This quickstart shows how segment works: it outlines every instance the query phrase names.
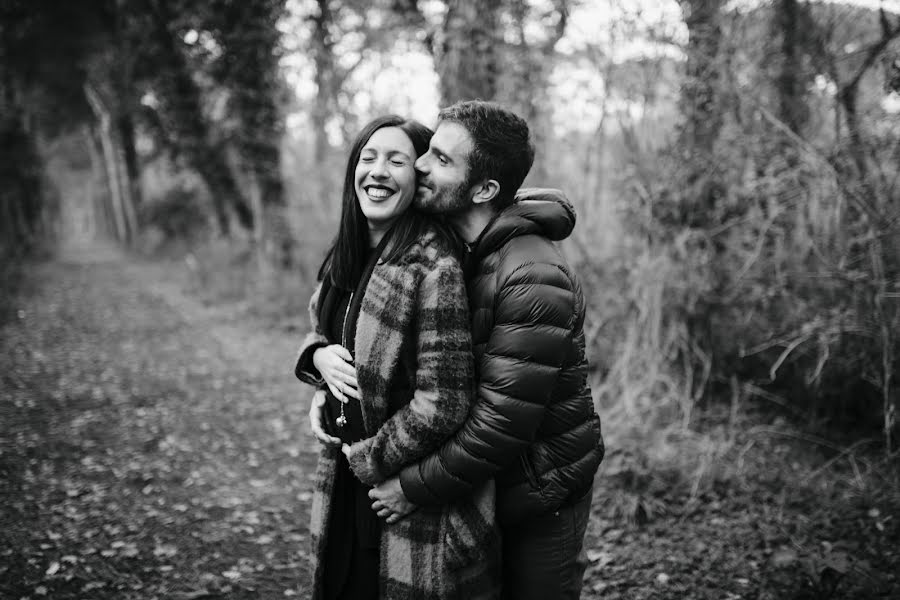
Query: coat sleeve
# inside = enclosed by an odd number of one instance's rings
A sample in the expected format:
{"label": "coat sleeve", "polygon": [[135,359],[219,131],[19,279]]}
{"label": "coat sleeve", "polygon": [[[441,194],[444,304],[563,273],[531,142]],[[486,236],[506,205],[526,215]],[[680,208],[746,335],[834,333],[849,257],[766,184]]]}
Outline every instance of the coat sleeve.
{"label": "coat sleeve", "polygon": [[404,493],[411,502],[421,506],[441,505],[467,494],[513,462],[533,440],[549,403],[578,322],[580,310],[577,283],[560,264],[522,262],[498,286],[494,323],[481,359],[476,403],[462,428],[444,444],[442,448],[418,463],[405,467],[399,476]]}
{"label": "coat sleeve", "polygon": [[472,354],[468,307],[461,268],[454,259],[441,262],[423,277],[419,287],[414,321],[416,362],[415,387],[411,401],[387,419],[373,436],[351,445],[348,459],[353,472],[365,484],[374,485],[397,473],[402,467],[436,450],[444,440],[463,423],[474,400],[474,362]]}
{"label": "coat sleeve", "polygon": [[315,350],[328,344],[319,324],[317,310],[319,297],[322,287],[321,282],[313,292],[309,304],[310,331],[303,340],[298,351],[295,366],[295,376],[304,382],[317,387],[321,387],[325,384],[322,376],[314,366],[312,358]]}

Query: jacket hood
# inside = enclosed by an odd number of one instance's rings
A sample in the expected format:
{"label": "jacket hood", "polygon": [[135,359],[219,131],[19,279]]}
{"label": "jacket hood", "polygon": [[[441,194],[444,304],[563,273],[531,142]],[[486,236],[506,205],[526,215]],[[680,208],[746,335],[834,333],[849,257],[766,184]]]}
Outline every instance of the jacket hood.
{"label": "jacket hood", "polygon": [[548,188],[525,188],[516,193],[516,201],[508,207],[498,213],[481,234],[473,247],[476,260],[489,254],[515,237],[532,234],[541,235],[553,241],[560,241],[570,236],[576,221],[575,210],[561,190]]}

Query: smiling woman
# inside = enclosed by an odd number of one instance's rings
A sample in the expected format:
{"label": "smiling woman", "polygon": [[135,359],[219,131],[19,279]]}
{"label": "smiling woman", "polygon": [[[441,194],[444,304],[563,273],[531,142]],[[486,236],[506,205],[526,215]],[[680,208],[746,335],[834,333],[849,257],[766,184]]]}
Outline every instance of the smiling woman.
{"label": "smiling woman", "polygon": [[388,229],[409,206],[414,196],[416,175],[414,167],[414,161],[418,155],[411,139],[403,130],[397,127],[385,127],[374,132],[362,149],[355,171],[355,189],[360,208],[368,223],[371,245],[377,245]]}
{"label": "smiling woman", "polygon": [[298,378],[317,387],[310,408],[311,430],[322,444],[311,516],[314,570],[314,598],[360,600],[382,598],[457,598],[463,589],[471,600],[496,598],[499,562],[492,482],[485,485],[468,498],[435,511],[419,511],[396,523],[381,523],[368,496],[370,488],[431,453],[464,422],[474,398],[472,352],[467,298],[456,246],[442,227],[411,206],[416,190],[415,160],[427,151],[432,132],[417,122],[389,115],[374,120],[363,129],[351,147],[345,174],[340,230],[319,272],[320,282],[310,302],[311,331],[302,344],[294,372]]}

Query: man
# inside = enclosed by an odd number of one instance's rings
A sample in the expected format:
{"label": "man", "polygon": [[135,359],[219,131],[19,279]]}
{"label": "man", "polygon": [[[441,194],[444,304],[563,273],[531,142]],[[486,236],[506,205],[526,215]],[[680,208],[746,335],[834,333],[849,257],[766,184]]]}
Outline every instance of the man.
{"label": "man", "polygon": [[553,242],[569,236],[576,216],[567,201],[546,191],[517,192],[533,163],[534,151],[527,124],[515,114],[493,103],[469,100],[443,109],[428,152],[415,161],[420,181],[415,202],[421,210],[445,216],[468,245],[466,272],[475,352],[478,398],[464,426],[436,452],[370,492],[378,515],[394,522],[417,507],[442,505],[467,494],[489,478],[497,479],[497,514],[503,535],[503,594],[512,600],[579,598],[584,570],[583,541],[589,516],[593,478],[604,452],[599,419],[594,410],[587,378],[583,325],[585,310],[581,287]]}

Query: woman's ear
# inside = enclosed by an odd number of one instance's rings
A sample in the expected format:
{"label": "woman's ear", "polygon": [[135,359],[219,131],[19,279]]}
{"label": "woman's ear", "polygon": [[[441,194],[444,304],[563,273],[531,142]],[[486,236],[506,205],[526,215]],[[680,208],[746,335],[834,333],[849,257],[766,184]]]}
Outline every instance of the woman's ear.
{"label": "woman's ear", "polygon": [[477,184],[474,188],[473,198],[472,200],[474,204],[480,204],[492,201],[494,199],[498,196],[500,189],[500,184],[495,180],[489,179]]}

